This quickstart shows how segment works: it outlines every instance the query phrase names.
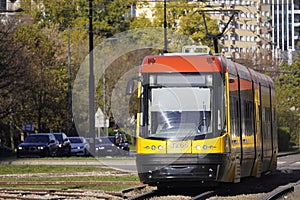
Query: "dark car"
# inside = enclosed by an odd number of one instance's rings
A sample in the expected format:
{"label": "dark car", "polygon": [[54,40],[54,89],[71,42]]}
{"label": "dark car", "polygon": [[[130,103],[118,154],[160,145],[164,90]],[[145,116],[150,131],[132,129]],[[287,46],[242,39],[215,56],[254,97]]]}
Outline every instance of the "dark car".
{"label": "dark car", "polygon": [[53,133],[56,139],[58,140],[59,144],[59,151],[58,156],[71,156],[71,143],[69,139],[66,135],[65,133]]}
{"label": "dark car", "polygon": [[23,143],[19,144],[17,150],[17,157],[41,157],[56,156],[58,152],[59,148],[59,143],[56,139],[54,135],[50,133],[40,133],[38,134],[31,134],[26,137]]}
{"label": "dark car", "polygon": [[120,146],[117,146],[115,143],[115,138],[114,136],[110,136],[104,137],[96,138],[95,149],[96,147],[95,152],[97,156],[122,156],[129,155],[130,148],[129,147],[128,140],[127,142],[126,138],[124,134],[124,139]]}
{"label": "dark car", "polygon": [[71,143],[71,153],[72,155],[83,156],[89,156],[89,150],[90,146],[86,139],[83,137],[69,137],[69,139]]}

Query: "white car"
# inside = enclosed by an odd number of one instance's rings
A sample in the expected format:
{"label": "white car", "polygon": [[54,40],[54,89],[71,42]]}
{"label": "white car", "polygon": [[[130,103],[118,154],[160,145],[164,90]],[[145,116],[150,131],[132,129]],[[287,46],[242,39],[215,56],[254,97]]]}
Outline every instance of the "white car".
{"label": "white car", "polygon": [[81,156],[88,156],[90,155],[89,150],[90,150],[90,146],[86,139],[83,137],[69,137],[69,139],[71,143],[71,153],[72,155]]}

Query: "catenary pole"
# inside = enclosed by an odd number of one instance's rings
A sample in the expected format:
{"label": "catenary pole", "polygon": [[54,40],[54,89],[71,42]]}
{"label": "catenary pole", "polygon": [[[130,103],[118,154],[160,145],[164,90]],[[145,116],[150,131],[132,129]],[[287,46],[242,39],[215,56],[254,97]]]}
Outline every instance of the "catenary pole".
{"label": "catenary pole", "polygon": [[94,94],[95,90],[94,81],[94,66],[93,47],[93,23],[92,25],[93,19],[93,0],[89,0],[89,137],[93,138],[92,139],[92,144],[91,153],[94,154],[95,152],[95,120],[94,101]]}

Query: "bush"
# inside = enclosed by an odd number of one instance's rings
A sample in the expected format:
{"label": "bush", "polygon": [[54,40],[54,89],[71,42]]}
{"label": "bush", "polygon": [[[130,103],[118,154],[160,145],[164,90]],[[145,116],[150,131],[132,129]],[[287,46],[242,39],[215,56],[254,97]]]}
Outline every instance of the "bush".
{"label": "bush", "polygon": [[289,128],[287,127],[279,127],[278,130],[278,145],[279,151],[288,151],[290,148],[290,141],[291,137],[289,133]]}
{"label": "bush", "polygon": [[0,147],[0,158],[5,158],[9,157],[14,156],[14,151],[10,148],[4,147]]}

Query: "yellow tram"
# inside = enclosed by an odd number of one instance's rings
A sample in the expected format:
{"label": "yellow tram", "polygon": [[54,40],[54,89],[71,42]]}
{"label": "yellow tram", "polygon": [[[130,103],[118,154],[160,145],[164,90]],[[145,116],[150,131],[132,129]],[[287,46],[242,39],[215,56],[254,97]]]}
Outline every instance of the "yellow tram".
{"label": "yellow tram", "polygon": [[274,84],[271,78],[230,60],[220,55],[213,55],[193,53],[173,53],[161,55],[145,57],[139,71],[138,93],[139,103],[139,110],[137,115],[136,148],[136,161],[139,178],[142,182],[150,185],[162,187],[179,185],[186,186],[197,183],[239,182],[241,178],[251,176],[260,177],[262,173],[276,169],[278,148],[277,143],[275,104],[275,93]]}

